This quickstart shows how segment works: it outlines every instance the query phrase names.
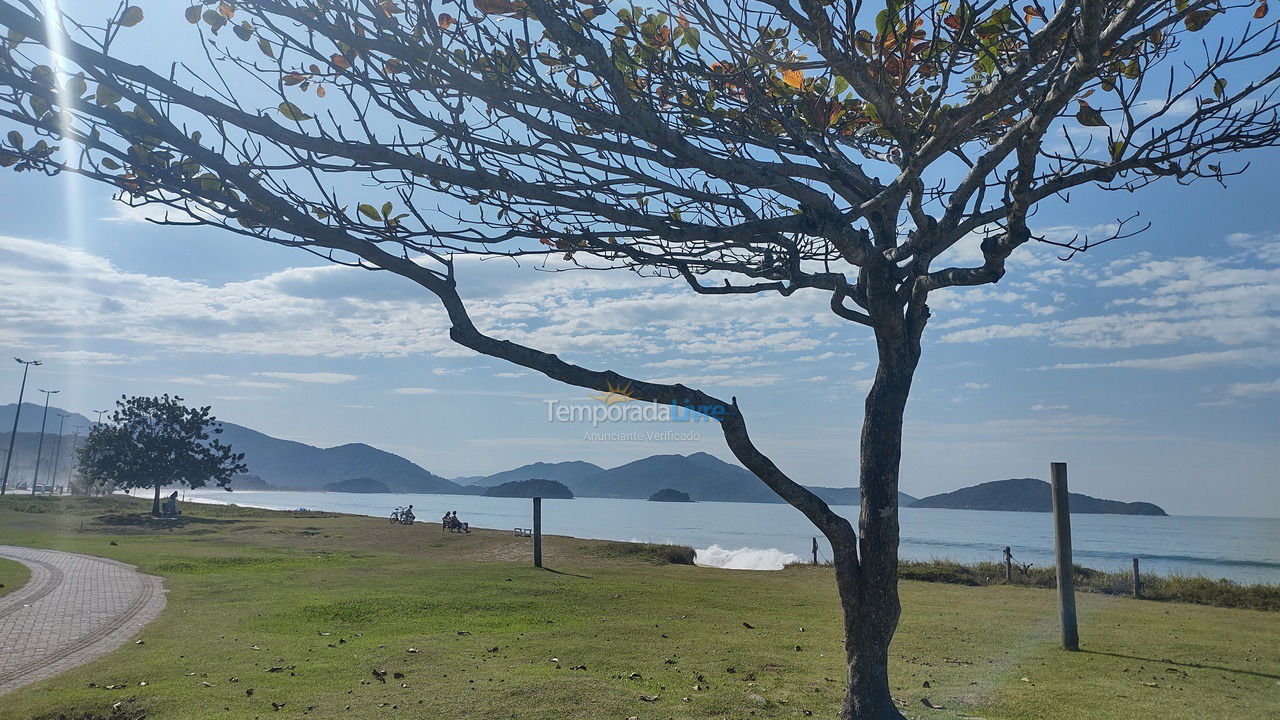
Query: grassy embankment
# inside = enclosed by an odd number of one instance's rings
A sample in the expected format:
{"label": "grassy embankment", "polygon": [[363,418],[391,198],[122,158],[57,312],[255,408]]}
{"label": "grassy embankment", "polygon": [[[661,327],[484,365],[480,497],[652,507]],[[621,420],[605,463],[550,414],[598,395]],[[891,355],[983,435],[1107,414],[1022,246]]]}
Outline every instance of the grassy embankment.
{"label": "grassy embankment", "polygon": [[[547,571],[528,567],[529,541],[498,531],[443,535],[437,525],[391,526],[383,520],[316,513],[283,513],[190,504],[177,527],[141,516],[145,503],[112,497],[104,500],[29,499],[0,501],[0,543],[42,546],[112,557],[165,577],[169,603],[165,613],[133,642],[103,659],[3,697],[0,718],[85,718],[90,711],[110,718],[417,717],[553,719],[766,718],[832,717],[842,692],[842,653],[835,593],[829,567],[795,567],[776,573],[720,570],[673,564],[619,550],[618,545],[549,536],[544,543]],[[909,717],[1012,719],[1270,717],[1280,706],[1280,614],[1081,594],[1082,653],[1056,650],[1056,599],[1051,591],[1025,587],[977,587],[908,581],[902,584],[904,615],[892,653],[893,691]]]}
{"label": "grassy embankment", "polygon": [[0,557],[0,597],[12,592],[23,586],[29,578],[30,572],[27,567],[17,562]]}

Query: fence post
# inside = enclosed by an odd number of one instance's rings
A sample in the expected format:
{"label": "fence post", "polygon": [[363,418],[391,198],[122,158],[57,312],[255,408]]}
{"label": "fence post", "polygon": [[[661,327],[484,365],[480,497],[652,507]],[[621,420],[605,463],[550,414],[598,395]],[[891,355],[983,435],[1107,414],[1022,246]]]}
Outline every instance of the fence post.
{"label": "fence post", "polygon": [[812,565],[818,565],[818,542],[815,536],[812,539]]}
{"label": "fence post", "polygon": [[1142,588],[1142,584],[1140,576],[1140,571],[1139,558],[1135,557],[1132,560],[1133,594],[1135,598],[1141,597]]}
{"label": "fence post", "polygon": [[535,567],[542,568],[541,524],[542,497],[533,497],[533,562]]}
{"label": "fence post", "polygon": [[1007,583],[1012,583],[1013,579],[1012,570],[1012,555],[1010,547],[1005,547],[1003,551],[1004,557],[1004,561],[1005,579]]}
{"label": "fence post", "polygon": [[1055,549],[1057,569],[1057,582],[1061,622],[1061,639],[1063,647],[1068,650],[1075,651],[1079,649],[1079,642],[1074,591],[1074,579],[1070,527],[1069,498],[1067,480],[1066,463],[1051,462],[1052,509],[1055,523]]}

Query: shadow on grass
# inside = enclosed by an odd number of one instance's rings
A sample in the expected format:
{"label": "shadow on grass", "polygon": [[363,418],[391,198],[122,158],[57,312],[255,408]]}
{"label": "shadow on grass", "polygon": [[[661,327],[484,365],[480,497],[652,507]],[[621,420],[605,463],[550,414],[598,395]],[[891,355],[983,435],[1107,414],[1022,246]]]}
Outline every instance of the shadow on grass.
{"label": "shadow on grass", "polygon": [[1221,666],[1190,662],[1179,662],[1168,659],[1159,659],[1119,653],[1082,649],[1081,652],[1091,654],[1176,666],[1196,669],[1213,670],[1264,678],[1280,680],[1280,675],[1239,669]]}
{"label": "shadow on grass", "polygon": [[126,532],[143,530],[154,531],[180,529],[192,526],[223,526],[242,522],[236,519],[213,518],[184,515],[174,518],[156,517],[149,514],[108,514],[98,516],[94,519],[97,524],[109,528],[104,532]]}
{"label": "shadow on grass", "polygon": [[561,571],[543,566],[541,569],[546,572],[563,576],[587,579],[593,579],[589,576]]}

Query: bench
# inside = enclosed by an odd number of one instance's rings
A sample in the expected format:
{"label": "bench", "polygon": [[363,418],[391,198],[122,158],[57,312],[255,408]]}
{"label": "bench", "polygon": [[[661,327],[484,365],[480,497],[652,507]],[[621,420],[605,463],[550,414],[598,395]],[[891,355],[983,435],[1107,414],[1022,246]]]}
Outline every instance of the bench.
{"label": "bench", "polygon": [[532,529],[528,528],[523,528],[516,527],[514,530],[514,537],[532,537]]}

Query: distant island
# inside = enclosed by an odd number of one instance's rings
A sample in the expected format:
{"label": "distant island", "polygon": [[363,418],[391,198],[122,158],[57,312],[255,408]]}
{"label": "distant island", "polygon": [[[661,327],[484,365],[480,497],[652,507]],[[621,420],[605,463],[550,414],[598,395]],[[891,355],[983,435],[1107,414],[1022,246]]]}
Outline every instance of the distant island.
{"label": "distant island", "polygon": [[320,488],[324,491],[329,492],[362,493],[391,493],[392,491],[385,483],[366,477],[362,477],[327,483]]}
{"label": "distant island", "polygon": [[[917,500],[912,506],[916,508],[930,508],[1032,512],[1052,512],[1051,485],[1033,477],[989,482]],[[1157,505],[1144,502],[1123,502],[1096,498],[1081,494],[1069,493],[1070,512],[1078,514],[1112,514],[1158,516],[1167,516],[1166,512]]]}
{"label": "distant island", "polygon": [[538,497],[552,499],[574,499],[574,493],[561,482],[545,479],[535,478],[532,479],[506,482],[486,489],[482,494],[487,497],[529,498]]}
{"label": "distant island", "polygon": [[665,488],[656,492],[649,496],[648,501],[657,502],[680,502],[689,503],[693,501],[688,493],[683,492],[669,488]]}

